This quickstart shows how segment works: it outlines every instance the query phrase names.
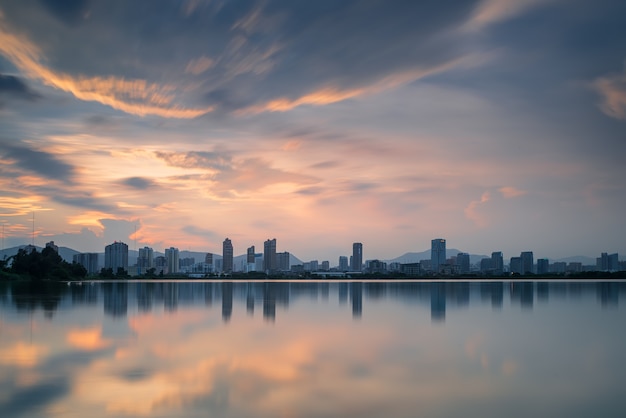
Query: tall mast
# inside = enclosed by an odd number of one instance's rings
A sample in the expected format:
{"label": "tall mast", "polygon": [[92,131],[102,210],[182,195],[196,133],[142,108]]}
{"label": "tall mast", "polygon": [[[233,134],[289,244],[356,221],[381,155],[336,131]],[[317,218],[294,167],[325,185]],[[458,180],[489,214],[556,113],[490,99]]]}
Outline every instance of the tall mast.
{"label": "tall mast", "polygon": [[32,214],[32,244],[34,248],[35,238],[35,212],[33,209]]}

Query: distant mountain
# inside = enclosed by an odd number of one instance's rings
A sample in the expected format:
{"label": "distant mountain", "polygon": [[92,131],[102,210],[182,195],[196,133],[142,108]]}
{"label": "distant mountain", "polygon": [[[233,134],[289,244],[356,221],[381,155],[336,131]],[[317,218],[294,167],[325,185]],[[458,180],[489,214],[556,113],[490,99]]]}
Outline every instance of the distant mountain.
{"label": "distant mountain", "polygon": [[[422,260],[430,260],[431,256],[431,251],[429,250],[419,252],[408,252],[398,257],[388,260],[384,260],[388,263],[397,262],[402,264],[415,263],[419,262]],[[484,258],[488,258],[491,256],[483,255],[470,254],[470,263],[473,264],[480,263],[480,260]],[[455,256],[462,251],[455,249],[446,249],[446,258],[451,258],[449,257]]]}

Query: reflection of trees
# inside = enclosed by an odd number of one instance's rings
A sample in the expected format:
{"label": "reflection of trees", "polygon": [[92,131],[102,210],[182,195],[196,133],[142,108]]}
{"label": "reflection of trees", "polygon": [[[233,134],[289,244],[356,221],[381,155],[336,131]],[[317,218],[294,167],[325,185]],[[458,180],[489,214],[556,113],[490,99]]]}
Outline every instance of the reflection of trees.
{"label": "reflection of trees", "polygon": [[67,285],[61,282],[45,281],[20,281],[12,284],[11,289],[12,300],[18,310],[22,310],[31,312],[40,307],[48,316],[52,316],[54,312],[57,308],[61,300],[64,293],[67,292]]}

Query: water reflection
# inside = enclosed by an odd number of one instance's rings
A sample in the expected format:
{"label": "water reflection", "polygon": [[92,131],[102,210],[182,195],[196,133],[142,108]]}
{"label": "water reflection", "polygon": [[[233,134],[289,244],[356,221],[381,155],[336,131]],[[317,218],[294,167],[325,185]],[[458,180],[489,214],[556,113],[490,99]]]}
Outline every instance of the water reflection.
{"label": "water reflection", "polygon": [[626,293],[625,282],[188,282],[145,281],[74,284],[26,283],[0,283],[0,416],[22,417],[81,416],[221,416],[225,417],[326,416],[398,417],[429,416],[622,416],[626,369],[622,361],[626,340],[623,330],[626,310],[620,303]]}
{"label": "water reflection", "polygon": [[483,282],[200,282],[97,282],[88,284],[38,283],[24,282],[5,284],[0,289],[0,306],[13,305],[20,311],[42,310],[50,317],[61,303],[71,306],[97,305],[100,300],[105,314],[115,318],[123,318],[127,316],[130,304],[139,311],[148,313],[160,307],[169,312],[176,312],[179,306],[202,304],[210,308],[215,300],[221,301],[223,322],[228,322],[232,316],[234,307],[242,303],[247,313],[254,316],[256,303],[262,303],[263,318],[270,321],[275,321],[277,305],[286,311],[292,301],[303,299],[328,301],[335,294],[340,307],[349,301],[353,318],[360,318],[369,301],[389,299],[417,305],[429,303],[432,321],[445,321],[447,309],[458,309],[474,304],[488,304],[496,311],[501,309],[505,303],[532,310],[536,301],[546,304],[551,299],[577,299],[595,294],[602,307],[618,306],[621,294],[626,292],[624,282],[497,282],[493,281]]}

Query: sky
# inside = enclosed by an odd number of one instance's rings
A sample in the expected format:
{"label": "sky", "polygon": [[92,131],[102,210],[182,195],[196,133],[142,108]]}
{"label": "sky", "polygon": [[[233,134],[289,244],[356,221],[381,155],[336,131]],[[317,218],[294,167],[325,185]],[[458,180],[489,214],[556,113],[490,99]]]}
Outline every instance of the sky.
{"label": "sky", "polygon": [[332,260],[351,253],[353,242],[362,242],[364,259],[391,259],[407,252],[429,250],[431,239],[443,237],[449,247],[477,254],[503,251],[505,259],[531,249],[537,257],[598,256],[600,252],[626,253],[626,163],[626,3],[622,0],[466,0],[444,1],[323,0],[315,1],[272,0],[102,1],[78,0],[0,0],[0,213],[4,248],[32,242],[33,215],[37,246],[49,241],[81,251],[101,251],[113,241],[126,241],[131,249],[149,246],[159,251],[170,247],[221,254],[223,238],[230,237],[237,255],[253,244],[261,253],[265,239],[277,238],[277,251],[289,251],[303,260]]}

